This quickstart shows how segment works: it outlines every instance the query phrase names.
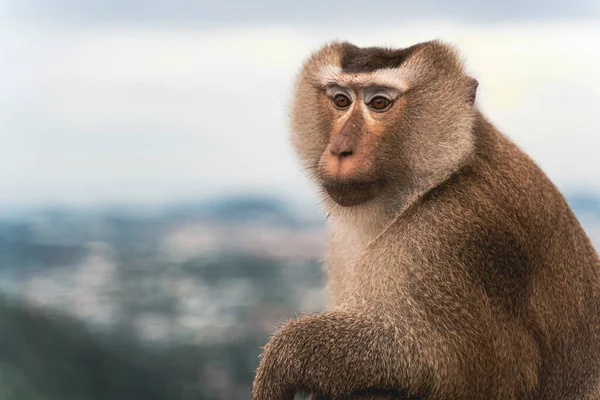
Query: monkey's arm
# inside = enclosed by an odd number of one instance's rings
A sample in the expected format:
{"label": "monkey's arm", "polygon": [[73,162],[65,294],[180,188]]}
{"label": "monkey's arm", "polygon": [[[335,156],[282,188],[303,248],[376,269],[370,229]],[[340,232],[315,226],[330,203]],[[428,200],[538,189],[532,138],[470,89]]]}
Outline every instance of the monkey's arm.
{"label": "monkey's arm", "polygon": [[335,397],[356,389],[370,387],[378,383],[385,384],[378,378],[387,374],[392,380],[395,374],[382,372],[380,366],[386,356],[393,357],[393,348],[397,346],[393,332],[384,332],[385,328],[358,316],[343,312],[329,312],[303,317],[289,321],[275,334],[266,346],[256,377],[253,390],[253,399],[260,400],[293,399],[296,392],[319,393]]}
{"label": "monkey's arm", "polygon": [[444,327],[430,327],[419,322],[411,323],[410,328],[381,319],[377,320],[357,313],[333,311],[326,313],[302,317],[288,322],[275,334],[265,348],[253,387],[253,400],[293,400],[296,393],[317,393],[332,399],[349,398],[353,393],[370,388],[399,390],[409,396],[425,395],[432,399],[443,398],[514,398],[531,390],[537,381],[537,354],[530,354],[532,340],[525,332],[521,337],[513,331],[505,337],[501,328],[490,340],[490,332],[478,332],[484,326],[471,326],[468,332],[434,332]]}

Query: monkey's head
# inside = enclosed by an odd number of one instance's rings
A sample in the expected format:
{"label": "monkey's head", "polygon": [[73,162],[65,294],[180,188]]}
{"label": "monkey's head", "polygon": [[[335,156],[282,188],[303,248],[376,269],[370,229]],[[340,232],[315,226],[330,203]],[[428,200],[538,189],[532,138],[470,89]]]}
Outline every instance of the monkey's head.
{"label": "monkey's head", "polygon": [[312,55],[304,65],[298,77],[292,103],[292,143],[304,165],[328,198],[344,208],[414,192],[441,179],[454,171],[465,162],[473,151],[473,127],[477,81],[466,75],[461,61],[451,47],[435,40],[403,49],[371,48],[360,48],[348,43],[335,42],[325,46]]}

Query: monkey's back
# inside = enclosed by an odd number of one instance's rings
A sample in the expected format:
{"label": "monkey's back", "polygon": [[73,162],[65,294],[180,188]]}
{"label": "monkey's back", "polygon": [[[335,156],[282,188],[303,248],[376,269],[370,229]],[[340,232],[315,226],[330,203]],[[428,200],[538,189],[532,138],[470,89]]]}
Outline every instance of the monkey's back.
{"label": "monkey's back", "polygon": [[561,193],[534,162],[482,118],[478,131],[480,135],[479,162],[475,164],[473,173],[482,177],[481,182],[476,178],[471,184],[471,190],[466,190],[461,200],[471,202],[471,207],[477,207],[478,199],[489,203],[481,208],[479,216],[485,220],[484,214],[497,215],[487,219],[490,228],[503,237],[493,237],[493,243],[484,235],[464,239],[477,240],[488,256],[498,260],[490,270],[484,255],[481,265],[482,282],[490,299],[497,297],[503,308],[534,333],[541,352],[541,362],[538,398],[599,398],[598,385],[600,374],[600,262],[597,252]]}
{"label": "monkey's back", "polygon": [[[471,329],[471,321],[500,320],[507,333],[514,329],[533,339],[514,346],[539,359],[536,399],[595,398],[600,370],[600,263],[597,253],[562,195],[535,163],[480,115],[476,127],[476,153],[471,163],[406,211],[349,266],[344,266],[344,273],[330,273],[332,277],[344,275],[344,282],[332,285],[340,287],[338,307],[357,310],[366,314],[375,312],[390,313],[392,318],[407,320],[404,310],[417,305],[416,313],[438,328],[436,333],[422,331],[423,336],[431,337],[435,334],[450,335]],[[504,336],[498,332],[499,342],[491,358],[501,355]],[[464,314],[464,320],[443,318],[448,311]],[[483,341],[488,333],[471,332]],[[417,322],[413,322],[415,335],[422,329]],[[496,325],[483,322],[484,330]],[[368,304],[369,310],[361,309],[361,304]],[[485,307],[478,305],[483,295]],[[332,263],[331,269],[343,268]],[[358,279],[369,274],[371,279]],[[520,354],[505,355],[518,358]],[[524,366],[523,376],[529,372]]]}

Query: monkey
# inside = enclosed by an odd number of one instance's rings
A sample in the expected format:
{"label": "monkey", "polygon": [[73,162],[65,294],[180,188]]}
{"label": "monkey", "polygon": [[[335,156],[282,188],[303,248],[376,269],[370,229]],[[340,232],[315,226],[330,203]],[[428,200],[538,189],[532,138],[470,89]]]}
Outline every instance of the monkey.
{"label": "monkey", "polygon": [[538,165],[485,117],[476,102],[478,80],[469,75],[457,48],[443,41],[434,40],[403,48],[361,47],[342,41],[330,42],[311,54],[297,75],[290,108],[291,146],[319,191],[326,216],[327,246],[325,257],[328,303],[324,312],[299,316],[284,322],[264,346],[252,387],[253,400],[290,400],[300,393],[315,399],[600,399],[600,258],[563,195]]}

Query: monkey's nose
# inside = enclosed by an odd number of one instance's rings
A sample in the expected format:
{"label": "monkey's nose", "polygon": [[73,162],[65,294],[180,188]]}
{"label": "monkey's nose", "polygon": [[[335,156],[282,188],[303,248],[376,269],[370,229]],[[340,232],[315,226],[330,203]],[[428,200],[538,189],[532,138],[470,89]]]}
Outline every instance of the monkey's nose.
{"label": "monkey's nose", "polygon": [[335,137],[331,144],[330,149],[331,154],[340,158],[351,156],[355,150],[355,144],[353,140],[347,136],[343,135],[338,135],[340,136]]}

